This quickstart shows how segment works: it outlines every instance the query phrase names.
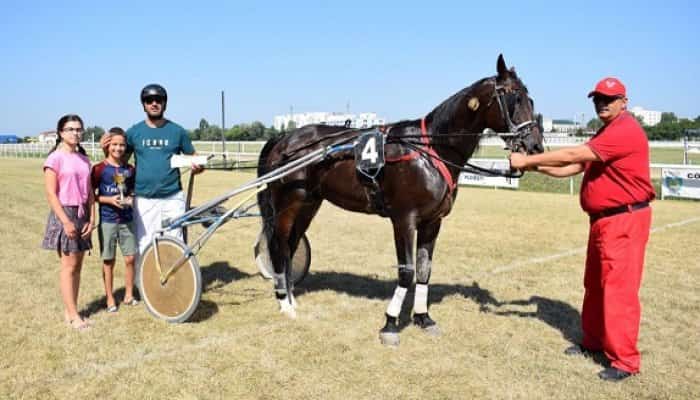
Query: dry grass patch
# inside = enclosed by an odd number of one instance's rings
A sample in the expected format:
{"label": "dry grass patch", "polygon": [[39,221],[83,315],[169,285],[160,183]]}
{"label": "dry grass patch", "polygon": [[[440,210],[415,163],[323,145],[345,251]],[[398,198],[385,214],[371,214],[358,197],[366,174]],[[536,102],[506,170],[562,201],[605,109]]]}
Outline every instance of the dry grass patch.
{"label": "dry grass patch", "polygon": [[[0,194],[5,209],[0,230],[0,297],[2,356],[0,360],[0,398],[160,398],[193,399],[243,398],[247,399],[500,398],[552,399],[573,398],[696,398],[700,390],[700,342],[697,240],[700,234],[698,203],[674,201],[654,202],[654,227],[658,229],[651,237],[642,291],[643,313],[640,342],[644,373],[621,384],[602,383],[594,374],[602,367],[591,359],[565,357],[561,351],[578,338],[586,225],[575,196],[461,188],[454,212],[444,223],[437,247],[430,296],[431,315],[440,323],[445,335],[433,339],[408,324],[402,331],[399,349],[383,348],[376,337],[395,283],[395,259],[390,223],[377,217],[352,214],[325,204],[308,232],[312,247],[311,274],[298,290],[299,318],[293,322],[278,315],[271,283],[258,277],[251,250],[260,225],[255,218],[228,223],[209,241],[200,258],[206,291],[192,322],[174,326],[153,319],[142,307],[122,307],[115,316],[105,313],[99,259],[95,254],[86,258],[79,307],[89,312],[96,325],[86,333],[77,333],[63,324],[58,289],[58,262],[55,254],[38,249],[48,209],[42,191],[41,160],[0,160],[4,186]],[[250,174],[210,171],[196,179],[195,203],[200,203],[254,177]],[[123,267],[117,266],[115,287],[121,288]],[[666,229],[657,228],[684,220],[696,221]]]}

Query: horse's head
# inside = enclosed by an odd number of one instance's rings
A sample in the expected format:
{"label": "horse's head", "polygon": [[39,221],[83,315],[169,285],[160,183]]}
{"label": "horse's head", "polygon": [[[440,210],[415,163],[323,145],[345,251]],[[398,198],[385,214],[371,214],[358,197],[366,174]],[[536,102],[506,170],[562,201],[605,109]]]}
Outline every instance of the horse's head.
{"label": "horse's head", "polygon": [[487,128],[495,130],[504,141],[508,150],[515,152],[524,152],[531,154],[543,152],[542,117],[534,112],[534,101],[529,97],[527,88],[518,77],[513,68],[507,69],[503,56],[499,55],[497,62],[497,75],[493,78],[484,81],[484,85],[491,85],[492,93],[485,116]]}

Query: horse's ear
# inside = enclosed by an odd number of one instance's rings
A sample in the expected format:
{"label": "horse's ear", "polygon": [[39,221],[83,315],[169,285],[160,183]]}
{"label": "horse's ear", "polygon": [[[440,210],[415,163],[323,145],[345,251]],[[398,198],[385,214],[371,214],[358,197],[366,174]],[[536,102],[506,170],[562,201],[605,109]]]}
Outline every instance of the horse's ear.
{"label": "horse's ear", "polygon": [[499,54],[498,60],[497,61],[497,65],[498,79],[500,80],[504,80],[508,78],[508,70],[502,54]]}

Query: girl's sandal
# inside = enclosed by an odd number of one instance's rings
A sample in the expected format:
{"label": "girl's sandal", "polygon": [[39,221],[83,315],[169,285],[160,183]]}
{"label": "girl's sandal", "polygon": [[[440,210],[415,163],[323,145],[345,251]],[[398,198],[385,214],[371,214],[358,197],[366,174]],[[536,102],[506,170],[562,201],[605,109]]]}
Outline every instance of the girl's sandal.
{"label": "girl's sandal", "polygon": [[78,331],[84,331],[90,328],[90,325],[86,322],[80,318],[78,318],[68,321],[68,325],[72,328]]}
{"label": "girl's sandal", "polygon": [[138,299],[132,298],[128,300],[124,300],[123,303],[130,306],[135,306],[139,304],[139,301],[137,300]]}

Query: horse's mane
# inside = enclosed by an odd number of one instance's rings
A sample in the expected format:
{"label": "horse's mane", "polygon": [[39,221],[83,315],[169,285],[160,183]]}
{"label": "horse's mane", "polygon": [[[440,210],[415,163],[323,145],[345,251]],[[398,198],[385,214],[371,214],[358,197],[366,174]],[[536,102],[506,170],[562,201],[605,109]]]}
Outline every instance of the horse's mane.
{"label": "horse's mane", "polygon": [[466,96],[474,91],[477,87],[481,86],[484,82],[496,78],[492,77],[488,77],[480,80],[454,94],[436,107],[426,116],[426,120],[431,121],[432,125],[436,127],[441,131],[440,127],[445,127],[449,125],[450,119],[456,115],[459,107],[463,105],[463,101]]}
{"label": "horse's mane", "polygon": [[[469,95],[473,95],[473,92],[487,81],[496,80],[496,76],[493,76],[480,79],[471,85],[459,91],[441,103],[426,116],[426,120],[431,122],[432,125],[437,128],[437,133],[444,133],[444,130],[449,126],[451,119],[458,115],[459,107],[464,107],[464,99]],[[527,89],[512,68],[508,79],[513,82],[516,82],[518,86],[522,88],[527,92]]]}
{"label": "horse's mane", "polygon": [[257,171],[259,176],[263,175],[269,171],[270,167],[268,166],[266,161],[269,154],[277,143],[283,138],[284,135],[274,136],[267,141],[260,152],[258,166]]}
{"label": "horse's mane", "polygon": [[396,129],[397,131],[402,129],[406,127],[413,127],[416,123],[417,120],[399,120],[401,121],[391,123],[390,125],[392,130]]}

